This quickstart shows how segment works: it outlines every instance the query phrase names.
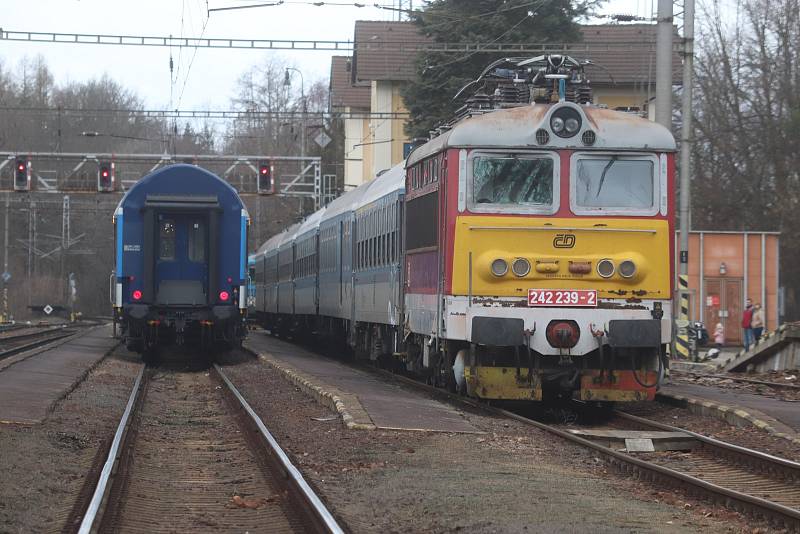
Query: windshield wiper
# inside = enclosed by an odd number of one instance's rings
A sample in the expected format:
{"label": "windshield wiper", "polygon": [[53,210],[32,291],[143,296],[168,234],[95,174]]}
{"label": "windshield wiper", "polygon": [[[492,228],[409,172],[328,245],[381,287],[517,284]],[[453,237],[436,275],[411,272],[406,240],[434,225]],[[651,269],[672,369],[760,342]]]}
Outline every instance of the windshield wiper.
{"label": "windshield wiper", "polygon": [[596,198],[598,198],[605,180],[606,175],[609,170],[613,164],[617,161],[618,157],[617,155],[613,155],[609,161],[604,168],[602,172],[600,181],[596,195]]}

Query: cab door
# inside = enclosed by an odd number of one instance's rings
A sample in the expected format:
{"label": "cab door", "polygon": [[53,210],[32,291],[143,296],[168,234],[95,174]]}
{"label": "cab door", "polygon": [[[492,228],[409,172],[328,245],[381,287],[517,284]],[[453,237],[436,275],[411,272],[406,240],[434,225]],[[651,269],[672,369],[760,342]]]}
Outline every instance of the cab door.
{"label": "cab door", "polygon": [[208,301],[208,230],[207,217],[197,214],[158,213],[155,279],[156,299],[159,304],[170,305],[205,305]]}

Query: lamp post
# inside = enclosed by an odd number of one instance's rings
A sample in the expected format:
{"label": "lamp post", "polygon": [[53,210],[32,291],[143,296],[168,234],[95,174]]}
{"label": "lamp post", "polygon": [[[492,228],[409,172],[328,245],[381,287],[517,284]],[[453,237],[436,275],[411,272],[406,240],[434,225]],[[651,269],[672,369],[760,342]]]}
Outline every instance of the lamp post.
{"label": "lamp post", "polygon": [[306,101],[304,93],[304,81],[302,73],[300,70],[293,67],[286,67],[285,72],[284,86],[288,89],[291,85],[291,76],[290,71],[296,72],[300,76],[301,82],[301,103],[303,115],[301,121],[301,157],[305,157],[306,145],[306,136],[305,117],[307,109],[306,108]]}

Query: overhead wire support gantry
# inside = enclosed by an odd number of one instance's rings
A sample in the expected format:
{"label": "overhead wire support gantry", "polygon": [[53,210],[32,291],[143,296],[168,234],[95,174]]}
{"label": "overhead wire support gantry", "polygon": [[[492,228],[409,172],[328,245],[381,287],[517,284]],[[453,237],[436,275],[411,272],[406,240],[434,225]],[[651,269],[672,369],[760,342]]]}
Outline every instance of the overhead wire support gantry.
{"label": "overhead wire support gantry", "polygon": [[0,106],[0,113],[22,112],[27,113],[48,113],[77,114],[85,116],[110,115],[131,115],[146,118],[222,119],[286,119],[286,120],[303,118],[314,119],[368,119],[387,120],[408,118],[410,114],[402,112],[371,112],[349,111],[333,112],[311,111],[306,112],[300,111],[238,110],[197,110],[135,109],[91,108],[58,108],[26,106]]}
{"label": "overhead wire support gantry", "polygon": [[[417,42],[399,41],[361,42],[327,40],[288,40],[155,36],[146,36],[18,31],[0,29],[0,40],[9,41],[32,42],[47,44],[81,44],[96,45],[228,49],[324,51],[350,51],[383,49],[397,51],[429,51],[453,53],[485,52],[544,53],[561,53],[573,55],[608,50],[627,50],[633,43],[626,42],[595,44],[590,45],[583,43],[506,43],[500,42],[478,43],[441,43],[421,40]],[[642,42],[637,42],[636,46],[641,46]]]}

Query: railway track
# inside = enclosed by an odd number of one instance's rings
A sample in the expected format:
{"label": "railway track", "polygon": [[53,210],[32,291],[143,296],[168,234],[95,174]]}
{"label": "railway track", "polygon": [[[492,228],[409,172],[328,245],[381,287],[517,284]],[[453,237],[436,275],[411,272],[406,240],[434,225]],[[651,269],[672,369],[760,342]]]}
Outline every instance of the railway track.
{"label": "railway track", "polygon": [[573,443],[591,449],[603,457],[617,470],[663,487],[683,490],[690,494],[767,521],[778,527],[800,532],[800,464],[753,450],[727,443],[692,432],[614,410],[611,420],[603,422],[606,428],[645,429],[688,434],[695,441],[693,450],[682,452],[645,453],[630,453],[613,449],[575,434],[561,425],[543,423],[516,412],[468,399],[422,383],[416,380],[386,371],[370,368],[374,371],[440,397],[509,418],[541,429]]}
{"label": "railway track", "polygon": [[217,365],[197,372],[173,372],[143,367],[137,379],[90,501],[86,504],[79,532],[188,532],[220,530],[246,532],[343,532],[339,526],[257,416]]}
{"label": "railway track", "polygon": [[32,327],[9,331],[4,331],[0,336],[0,360],[11,356],[40,346],[72,335],[76,333],[75,329],[60,325],[46,328],[40,328]]}

